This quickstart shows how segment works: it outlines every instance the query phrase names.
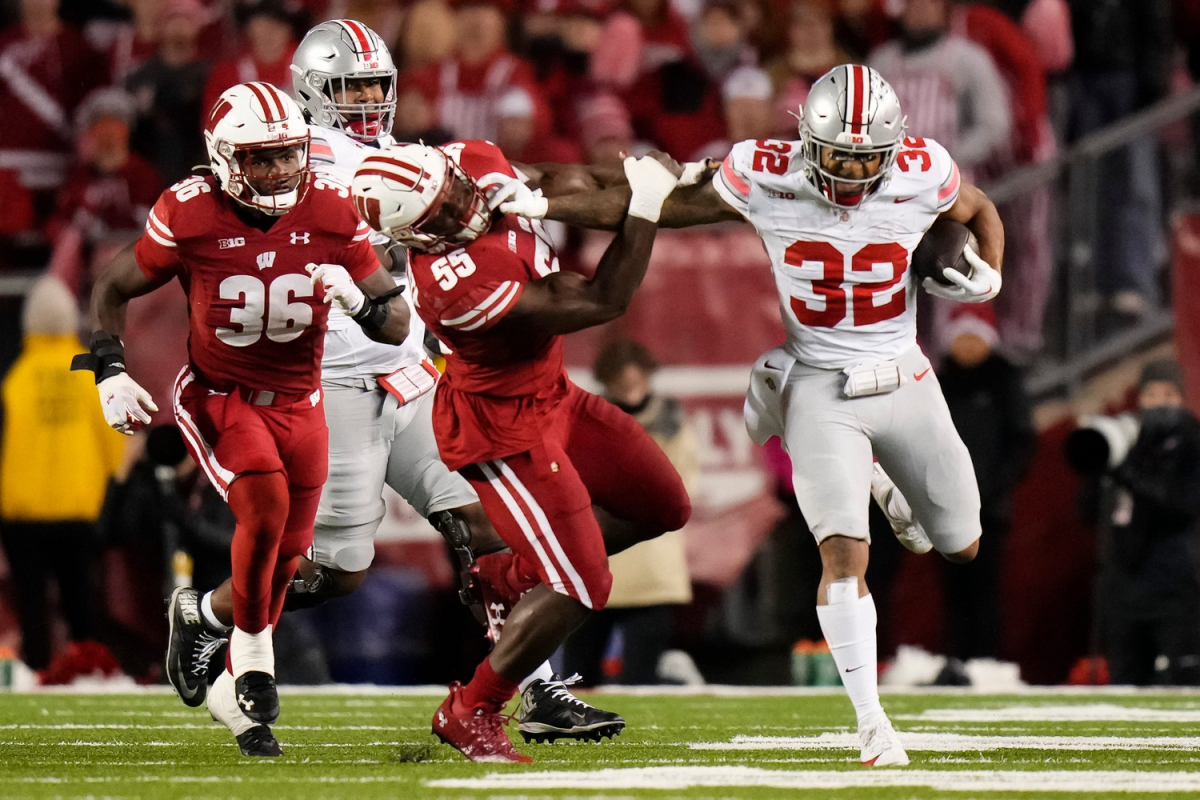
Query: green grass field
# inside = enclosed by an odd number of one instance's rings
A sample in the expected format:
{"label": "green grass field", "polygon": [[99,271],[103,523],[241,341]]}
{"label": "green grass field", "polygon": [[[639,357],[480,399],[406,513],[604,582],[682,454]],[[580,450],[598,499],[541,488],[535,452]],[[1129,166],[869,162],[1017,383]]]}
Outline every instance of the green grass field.
{"label": "green grass field", "polygon": [[429,719],[441,696],[419,691],[406,693],[284,693],[282,722],[274,728],[286,751],[281,760],[242,759],[231,737],[201,710],[186,709],[169,693],[0,695],[0,797],[466,798],[471,797],[721,797],[924,798],[1003,798],[1200,797],[1200,693],[901,694],[885,696],[885,704],[909,750],[912,766],[902,769],[863,769],[857,762],[848,701],[841,694],[713,695],[592,695],[592,702],[624,714],[630,727],[614,743],[517,746],[536,761],[531,766],[472,765],[429,735]]}

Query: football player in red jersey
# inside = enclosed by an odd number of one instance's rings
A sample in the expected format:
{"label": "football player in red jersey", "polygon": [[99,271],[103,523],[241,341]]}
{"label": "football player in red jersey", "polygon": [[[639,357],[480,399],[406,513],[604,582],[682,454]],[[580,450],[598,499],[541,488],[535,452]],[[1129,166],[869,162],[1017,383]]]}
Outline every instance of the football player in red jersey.
{"label": "football player in red jersey", "polygon": [[611,584],[605,543],[592,504],[628,524],[629,544],[683,527],[691,507],[681,479],[659,447],[627,414],[569,382],[563,364],[561,335],[607,322],[622,315],[645,274],[656,231],[659,208],[678,182],[676,173],[653,158],[626,159],[624,170],[633,191],[629,210],[591,280],[559,270],[553,246],[539,223],[491,213],[502,188],[517,181],[517,174],[498,148],[487,142],[469,141],[436,148],[419,145],[394,146],[365,158],[351,185],[360,213],[375,228],[409,247],[414,303],[425,324],[452,350],[435,398],[434,425],[442,460],[472,482],[494,526],[537,581],[511,611],[496,646],[466,686],[455,683],[433,718],[433,733],[474,761],[530,761],[515,751],[503,729],[500,712],[524,677],[547,658],[593,609],[604,608]]}
{"label": "football player in red jersey", "polygon": [[229,504],[238,520],[232,546],[234,623],[227,668],[208,695],[209,712],[234,733],[244,755],[277,756],[282,752],[268,726],[279,716],[271,635],[299,557],[310,546],[318,498],[326,477],[328,441],[320,387],[320,361],[330,302],[339,304],[373,339],[398,344],[408,335],[409,312],[388,272],[379,264],[345,186],[308,174],[308,128],[296,103],[269,83],[248,83],[226,90],[212,111],[204,133],[214,175],[190,177],[163,192],[150,214],[143,237],[116,257],[95,287],[91,304],[97,325],[88,354],[76,366],[94,370],[104,412],[111,426],[128,434],[149,421],[157,406],[126,372],[121,341],[127,302],[178,278],[188,295],[190,309],[189,362],[175,382],[173,413],[196,460]]}

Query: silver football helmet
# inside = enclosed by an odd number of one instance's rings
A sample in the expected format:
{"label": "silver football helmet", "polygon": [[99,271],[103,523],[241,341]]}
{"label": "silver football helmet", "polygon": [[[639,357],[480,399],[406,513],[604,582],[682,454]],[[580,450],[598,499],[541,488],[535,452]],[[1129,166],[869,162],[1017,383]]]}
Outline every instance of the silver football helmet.
{"label": "silver football helmet", "polygon": [[[291,66],[295,96],[314,124],[322,127],[340,129],[358,141],[371,142],[390,132],[396,108],[396,69],[388,48],[377,34],[365,25],[353,20],[341,19],[324,22],[310,30],[296,49]],[[383,102],[365,104],[341,102],[338,98],[344,98],[348,81],[378,77],[383,91]]]}
{"label": "silver football helmet", "polygon": [[[860,65],[846,64],[835,67],[814,83],[801,110],[799,129],[805,173],[828,201],[841,206],[858,205],[878,189],[893,167],[904,140],[906,120],[895,92],[876,70]],[[852,179],[832,174],[823,167],[822,148],[833,149],[835,158],[853,159],[880,155],[881,163],[877,173],[864,179]],[[852,196],[839,197],[836,187],[838,183],[862,186],[861,191]]]}

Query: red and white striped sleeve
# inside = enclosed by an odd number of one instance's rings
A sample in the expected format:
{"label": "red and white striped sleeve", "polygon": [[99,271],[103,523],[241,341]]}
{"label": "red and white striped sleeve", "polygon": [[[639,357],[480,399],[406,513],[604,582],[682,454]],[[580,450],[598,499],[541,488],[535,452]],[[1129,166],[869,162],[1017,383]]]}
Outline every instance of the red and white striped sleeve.
{"label": "red and white striped sleeve", "polygon": [[749,217],[749,203],[751,191],[751,182],[749,165],[754,144],[752,141],[745,141],[735,145],[722,163],[713,178],[714,188],[725,202],[744,216]]}
{"label": "red and white striped sleeve", "polygon": [[135,247],[135,258],[139,267],[147,277],[153,280],[167,279],[179,271],[181,266],[176,239],[171,227],[172,210],[177,203],[174,193],[168,188],[158,199],[148,216],[143,235],[138,241]]}
{"label": "red and white striped sleeve", "polygon": [[936,207],[938,213],[946,212],[956,202],[961,184],[961,176],[959,166],[941,144],[927,139],[927,145],[934,163],[934,173],[939,179]]}
{"label": "red and white striped sleeve", "polygon": [[500,321],[516,304],[523,292],[525,283],[515,280],[497,281],[477,285],[462,295],[440,312],[439,319],[444,328],[465,332],[476,331],[486,331]]}

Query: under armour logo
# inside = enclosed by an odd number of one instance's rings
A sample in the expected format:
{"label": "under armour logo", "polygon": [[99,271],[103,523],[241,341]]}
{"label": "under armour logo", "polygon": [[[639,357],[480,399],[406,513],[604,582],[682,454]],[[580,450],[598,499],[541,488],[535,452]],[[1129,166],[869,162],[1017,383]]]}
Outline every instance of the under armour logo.
{"label": "under armour logo", "polygon": [[310,232],[292,232],[290,235],[292,244],[308,244],[310,240]]}
{"label": "under armour logo", "polygon": [[257,265],[260,270],[272,267],[276,256],[276,251],[268,251],[258,255],[257,260]]}
{"label": "under armour logo", "polygon": [[244,694],[238,694],[238,702],[241,707],[246,710],[252,710],[255,703],[255,701],[246,699]]}
{"label": "under armour logo", "polygon": [[505,609],[505,605],[501,603],[491,603],[488,609],[491,622],[497,627],[504,627],[505,619],[501,616]]}
{"label": "under armour logo", "polygon": [[440,709],[437,713],[438,719],[438,723],[439,727],[445,727],[447,724],[447,719],[444,713]]}

